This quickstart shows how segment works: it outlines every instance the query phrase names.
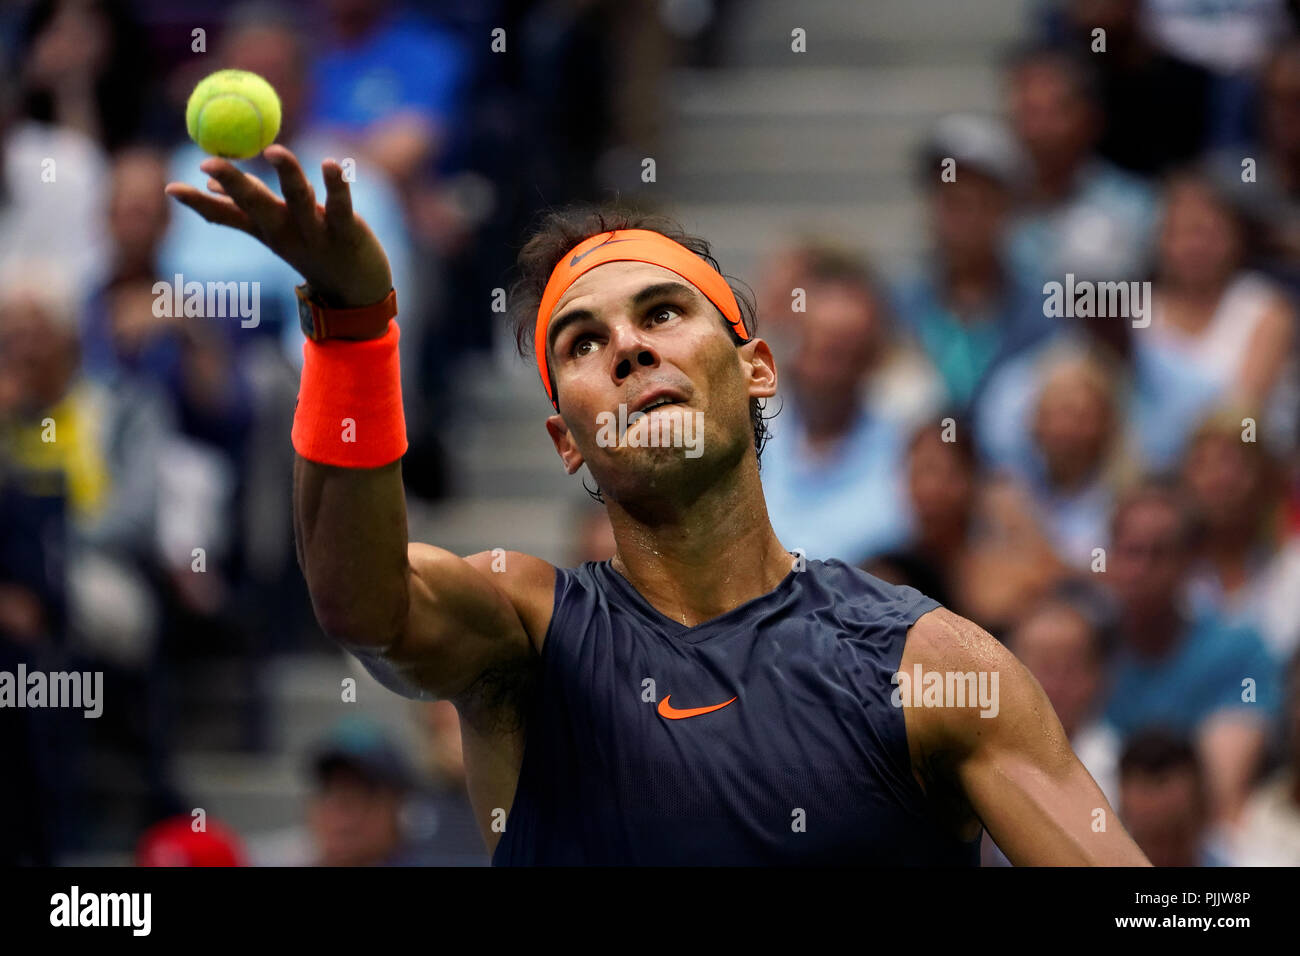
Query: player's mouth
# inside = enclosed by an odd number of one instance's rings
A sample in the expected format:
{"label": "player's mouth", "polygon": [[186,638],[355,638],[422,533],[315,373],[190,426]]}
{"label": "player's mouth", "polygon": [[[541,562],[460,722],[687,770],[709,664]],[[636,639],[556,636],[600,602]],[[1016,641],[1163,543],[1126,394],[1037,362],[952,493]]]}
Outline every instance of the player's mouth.
{"label": "player's mouth", "polygon": [[671,389],[660,388],[644,394],[635,402],[628,406],[629,417],[639,413],[647,414],[655,409],[671,405],[685,404],[686,398],[678,391]]}
{"label": "player's mouth", "polygon": [[643,393],[630,403],[621,404],[616,412],[601,413],[608,416],[611,423],[616,423],[616,433],[619,446],[624,444],[628,430],[648,416],[666,409],[678,409],[677,414],[682,414],[687,402],[687,396],[683,391],[666,387],[657,387]]}

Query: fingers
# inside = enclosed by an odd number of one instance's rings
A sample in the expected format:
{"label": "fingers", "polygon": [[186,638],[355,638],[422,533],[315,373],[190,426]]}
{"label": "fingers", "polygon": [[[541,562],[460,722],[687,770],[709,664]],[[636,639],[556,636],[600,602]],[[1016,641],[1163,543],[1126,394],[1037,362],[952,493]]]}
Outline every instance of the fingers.
{"label": "fingers", "polygon": [[225,159],[211,158],[200,163],[199,169],[217,181],[225,194],[244,212],[251,221],[267,235],[274,234],[283,214],[283,207],[280,199],[263,183],[255,177],[246,174]]}
{"label": "fingers", "polygon": [[227,196],[208,196],[192,185],[181,183],[170,183],[165,188],[165,193],[192,209],[206,220],[218,224],[235,228],[255,236],[257,233],[248,215]]}
{"label": "fingers", "polygon": [[294,220],[305,230],[317,222],[317,205],[314,190],[306,178],[301,167],[291,152],[283,147],[269,147],[263,154],[276,170],[284,200]]}
{"label": "fingers", "polygon": [[325,206],[325,216],[327,224],[334,229],[345,227],[353,221],[353,212],[349,186],[343,177],[343,171],[340,165],[332,159],[327,159],[322,164],[322,172],[325,182],[327,196]]}

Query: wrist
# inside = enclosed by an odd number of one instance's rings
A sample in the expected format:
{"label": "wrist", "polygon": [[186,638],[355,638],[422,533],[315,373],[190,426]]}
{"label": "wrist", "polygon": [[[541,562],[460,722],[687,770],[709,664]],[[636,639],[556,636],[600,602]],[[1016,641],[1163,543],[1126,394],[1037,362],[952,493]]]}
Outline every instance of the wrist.
{"label": "wrist", "polygon": [[390,322],[397,314],[395,290],[391,289],[368,302],[357,304],[335,294],[320,293],[304,283],[295,288],[298,303],[300,327],[309,340],[318,341],[326,338],[359,340],[379,338],[386,334]]}
{"label": "wrist", "polygon": [[304,359],[291,436],[294,449],[300,457],[316,463],[338,467],[370,469],[387,466],[407,452],[407,442],[401,392],[399,351],[400,327],[390,320],[387,333],[378,340],[348,342],[308,340],[303,346]]}

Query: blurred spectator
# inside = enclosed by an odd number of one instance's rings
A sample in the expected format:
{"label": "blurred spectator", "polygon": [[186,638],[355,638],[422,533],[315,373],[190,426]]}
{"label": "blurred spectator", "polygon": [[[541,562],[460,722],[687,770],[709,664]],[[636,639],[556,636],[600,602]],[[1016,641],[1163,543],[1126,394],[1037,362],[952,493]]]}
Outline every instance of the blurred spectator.
{"label": "blurred spectator", "polygon": [[1202,175],[1176,175],[1168,184],[1149,328],[1136,331],[1136,348],[1159,353],[1196,370],[1214,386],[1221,401],[1238,405],[1258,418],[1261,437],[1285,449],[1295,442],[1297,393],[1295,360],[1292,354],[1296,339],[1294,311],[1272,282],[1244,268],[1246,254],[1246,227],[1232,201]]}
{"label": "blurred spectator", "polygon": [[419,799],[417,815],[424,818],[431,865],[464,866],[486,866],[490,860],[467,793],[460,720],[455,707],[449,700],[415,704],[421,720],[426,745],[424,766],[431,784]]}
{"label": "blurred spectator", "polygon": [[142,41],[144,33],[127,0],[37,0],[30,8],[23,31],[21,79],[25,114],[38,122],[50,124],[85,137],[110,152],[131,141],[139,131],[149,63]]}
{"label": "blurred spectator", "polygon": [[[1156,175],[1198,157],[1207,138],[1212,77],[1206,69],[1155,47],[1141,23],[1142,0],[1065,0],[1059,39],[1095,67],[1103,127],[1097,146],[1098,155],[1126,170],[1143,175]],[[1103,38],[1094,37],[1095,30],[1105,31]],[[1096,49],[1097,42],[1104,42],[1104,48]]]}
{"label": "blurred spectator", "polygon": [[577,566],[589,561],[601,562],[613,558],[617,546],[607,512],[604,507],[596,506],[588,502],[581,502],[576,509],[576,529],[572,546],[571,566]]}
{"label": "blurred spectator", "polygon": [[[1012,272],[1005,259],[1006,226],[1012,192],[1023,171],[1023,159],[1007,132],[998,124],[974,115],[953,115],[943,120],[932,132],[923,152],[921,178],[926,195],[932,248],[930,256],[916,272],[899,283],[895,291],[897,313],[940,374],[947,391],[946,403],[965,410],[993,365],[1044,338],[1051,330],[1037,286]],[[944,164],[955,160],[955,179],[947,181]]]}
{"label": "blurred spectator", "polygon": [[755,297],[757,314],[762,317],[763,335],[778,356],[788,354],[786,346],[796,334],[796,328],[800,320],[799,314],[793,311],[797,289],[806,289],[805,278],[811,271],[814,258],[835,258],[846,259],[857,255],[857,251],[850,246],[810,234],[788,238],[767,254],[755,277]]}
{"label": "blurred spectator", "polygon": [[[247,466],[246,453],[254,416],[252,386],[232,352],[233,321],[182,318],[158,307],[158,251],[170,219],[163,156],[151,149],[136,147],[121,151],[113,161],[108,209],[108,282],[89,299],[82,325],[83,366],[89,378],[109,389],[137,377],[166,394],[177,413],[177,428],[160,450],[156,550],[174,595],[185,609],[210,615],[219,611],[227,595],[232,562],[242,541],[229,516],[238,513],[240,478]],[[206,555],[204,574],[192,573],[192,548],[202,546]],[[163,281],[161,297],[171,298],[171,281]]]}
{"label": "blurred spectator", "polygon": [[307,112],[311,123],[345,144],[355,144],[365,157],[383,169],[399,190],[405,191],[433,166],[444,140],[460,121],[467,59],[456,36],[430,22],[412,16],[386,0],[326,0],[325,41],[314,51],[311,62],[311,97]]}
{"label": "blurred spectator", "polygon": [[[25,487],[22,478],[12,472],[4,450],[0,447],[0,670],[13,675],[21,663],[30,670],[59,669],[64,653],[64,500]],[[70,790],[82,752],[64,732],[69,712],[52,709],[4,708],[0,710],[0,752],[6,756],[6,784],[0,788],[0,866],[56,864],[74,836],[69,816]],[[0,410],[0,433],[5,414]]]}
{"label": "blurred spectator", "polygon": [[1118,375],[1094,352],[1063,350],[1043,364],[1031,425],[1035,453],[1031,466],[1017,476],[1034,504],[1039,520],[1064,563],[1084,572],[1094,563],[1094,549],[1102,547],[1116,489],[1127,476],[1122,431],[1124,404]]}
{"label": "blurred spectator", "polygon": [[1118,810],[1122,823],[1155,867],[1225,866],[1227,862],[1208,835],[1211,817],[1204,770],[1192,745],[1184,738],[1159,730],[1151,730],[1135,736],[1125,746],[1119,765],[1120,800]]}
{"label": "blurred spectator", "polygon": [[1267,728],[1280,706],[1276,664],[1258,635],[1249,628],[1229,625],[1212,615],[1192,617],[1179,603],[1192,543],[1192,521],[1177,493],[1167,485],[1152,481],[1139,486],[1121,498],[1114,514],[1106,577],[1119,603],[1120,648],[1115,661],[1106,717],[1126,741],[1139,731],[1159,724],[1192,739],[1206,770],[1212,815],[1217,822],[1232,823],[1238,815],[1264,754]]}
{"label": "blurred spectator", "polygon": [[1260,265],[1286,283],[1293,296],[1300,291],[1300,38],[1287,38],[1276,48],[1263,69],[1259,140],[1249,148],[1223,149],[1214,155],[1212,167],[1216,181],[1231,193],[1237,205],[1258,229],[1256,236]]}
{"label": "blurred spectator", "polygon": [[136,865],[143,867],[193,867],[204,866],[231,867],[245,865],[245,854],[238,836],[216,820],[205,820],[203,829],[195,831],[192,817],[183,815],[160,821],[142,835],[136,846]]}
{"label": "blurred spectator", "polygon": [[142,807],[152,813],[172,811],[174,796],[168,781],[168,725],[156,718],[164,690],[155,670],[161,628],[159,598],[150,583],[149,568],[154,549],[162,451],[175,426],[174,412],[163,393],[142,379],[121,379],[110,387],[91,381],[80,371],[72,299],[55,272],[32,262],[0,282],[0,457],[7,458],[30,494],[67,514],[66,537],[55,545],[64,552],[69,647],[105,671],[105,692],[124,703],[93,728],[96,734],[124,733],[130,742],[131,769],[140,773],[148,799]]}
{"label": "blurred spectator", "polygon": [[162,385],[178,359],[181,317],[157,314],[153,284],[159,277],[157,259],[159,246],[170,222],[171,210],[162,189],[166,182],[164,158],[153,149],[130,148],[116,155],[111,168],[106,220],[108,241],[104,284],[89,294],[80,329],[83,368],[91,378],[109,384],[121,374],[141,374]]}
{"label": "blurred spectator", "polygon": [[1188,583],[1190,603],[1195,613],[1216,613],[1227,622],[1250,625],[1260,634],[1278,660],[1288,660],[1300,641],[1300,538],[1287,537],[1280,510],[1281,476],[1275,462],[1259,442],[1242,441],[1242,415],[1229,410],[1207,419],[1192,440],[1182,471],[1183,483],[1200,526],[1199,545]]}
{"label": "blurred spectator", "polygon": [[1062,596],[1048,599],[1028,612],[1008,636],[1007,646],[1042,685],[1075,753],[1114,808],[1119,798],[1117,775],[1120,741],[1116,731],[1105,722],[1102,711],[1105,700],[1108,653],[1098,628],[1083,611]]}
{"label": "blurred spectator", "polygon": [[1022,612],[1062,578],[1064,570],[1021,497],[1007,482],[985,480],[977,469],[971,441],[964,423],[947,417],[918,428],[911,437],[906,460],[907,492],[916,530],[902,548],[886,551],[863,564],[865,569],[889,581],[916,587],[956,612],[978,621],[996,635],[1013,625]]}
{"label": "blurred spectator", "polygon": [[[763,335],[779,358],[791,355],[798,349],[809,286],[835,281],[873,291],[876,284],[857,249],[828,236],[802,235],[772,252],[758,274],[757,310],[762,319]],[[909,335],[897,333],[893,327],[897,313],[890,309],[890,321],[883,322],[882,339],[873,356],[871,373],[862,380],[863,398],[878,414],[911,429],[932,417],[946,402],[945,387],[930,361]]]}
{"label": "blurred spectator", "polygon": [[310,762],[315,787],[306,808],[305,826],[252,841],[257,865],[342,866],[483,865],[488,861],[463,789],[463,769],[451,738],[459,733],[453,709],[450,721],[442,711],[422,712],[430,737],[430,761],[438,776],[438,788],[433,790],[422,784],[404,753],[378,724],[363,718],[342,719],[316,748]]}
{"label": "blurred spectator", "polygon": [[807,313],[801,317],[795,348],[783,368],[787,385],[780,413],[770,424],[772,438],[763,452],[762,471],[768,510],[776,533],[790,550],[801,549],[807,557],[857,561],[900,544],[908,530],[901,478],[903,451],[900,427],[867,404],[868,384],[887,340],[884,307],[873,281],[864,270],[808,276]]}
{"label": "blurred spectator", "polygon": [[1133,464],[1157,472],[1174,466],[1180,458],[1187,437],[1215,400],[1217,389],[1205,375],[1161,350],[1133,347],[1133,339],[1147,331],[1133,328],[1124,318],[1104,317],[1093,320],[1076,320],[1033,349],[1012,358],[993,371],[973,410],[973,424],[982,461],[990,467],[1018,474],[1031,474],[1040,466],[1033,422],[1045,370],[1063,355],[1087,354],[1111,370],[1123,411],[1120,429],[1125,453]]}
{"label": "blurred spectator", "polygon": [[317,757],[314,764],[317,788],[308,811],[308,826],[314,838],[315,856],[311,864],[323,866],[351,866],[394,865],[401,861],[403,851],[400,814],[402,800],[412,784],[410,773],[404,761],[386,744],[340,743],[328,745]]}
{"label": "blurred spectator", "polygon": [[1088,281],[1135,279],[1145,271],[1154,213],[1154,198],[1141,181],[1094,154],[1104,124],[1097,94],[1087,67],[1065,52],[1040,48],[1027,51],[1014,58],[1008,72],[1009,112],[1017,136],[1029,160],[1027,181],[1018,198],[1018,208],[1011,235],[1011,258],[1022,281],[1031,286],[1050,280],[1063,282],[1067,273]]}
{"label": "blurred spectator", "polygon": [[[97,386],[80,374],[71,300],[59,293],[60,285],[36,264],[28,264],[22,277],[12,276],[0,288],[0,392],[5,393],[5,445],[12,461],[26,473],[47,476],[43,486],[52,494],[66,497],[77,542],[111,557],[108,562],[137,559],[150,553],[156,504],[159,452],[174,423],[166,398],[140,380],[122,381],[113,390]],[[151,616],[142,606],[130,613],[130,582],[119,581],[119,593],[99,592],[126,616],[121,618],[105,612],[79,621],[102,634],[105,626],[133,644],[140,640],[143,622]],[[80,585],[98,591],[74,570],[68,574],[75,600]]]}
{"label": "blurred spectator", "polygon": [[63,281],[77,288],[87,288],[101,275],[104,244],[102,218],[107,172],[105,155],[94,139],[75,129],[20,118],[17,88],[13,86],[8,66],[0,50],[0,271],[12,270],[21,261],[37,258],[63,273]]}
{"label": "blurred spectator", "polygon": [[1283,0],[1231,0],[1209,5],[1191,0],[1143,0],[1143,21],[1156,43],[1190,61],[1200,63],[1225,75],[1257,67],[1266,55],[1268,41],[1286,31],[1287,19]]}
{"label": "blurred spectator", "polygon": [[1286,758],[1284,766],[1252,794],[1244,809],[1236,847],[1235,862],[1239,865],[1300,866],[1300,653],[1291,657],[1288,668],[1284,732]]}
{"label": "blurred spectator", "polygon": [[419,247],[419,259],[444,258],[463,248],[492,200],[488,183],[472,176],[454,183],[442,181],[438,174],[447,170],[446,157],[465,136],[473,62],[460,36],[421,12],[420,16],[389,0],[326,0],[325,45],[311,57],[309,122],[350,156],[377,166],[393,184],[406,210],[406,225]]}
{"label": "blurred spectator", "polygon": [[109,241],[109,280],[129,278],[157,278],[157,253],[170,223],[172,209],[162,190],[166,183],[166,160],[158,150],[146,147],[133,147],[119,151],[113,158],[109,184],[109,198],[106,221]]}
{"label": "blurred spectator", "polygon": [[1241,143],[1250,136],[1253,99],[1256,93],[1254,75],[1266,56],[1270,42],[1285,31],[1288,24],[1283,0],[1223,0],[1209,4],[1198,0],[1143,0],[1143,23],[1154,42],[1176,56],[1206,68],[1212,75],[1208,117],[1210,141],[1214,146]]}

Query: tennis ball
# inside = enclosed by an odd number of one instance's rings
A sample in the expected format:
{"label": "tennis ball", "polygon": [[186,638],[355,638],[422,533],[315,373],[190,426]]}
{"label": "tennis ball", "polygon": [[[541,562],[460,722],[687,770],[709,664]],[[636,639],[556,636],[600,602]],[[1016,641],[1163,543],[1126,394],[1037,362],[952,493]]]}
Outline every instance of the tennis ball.
{"label": "tennis ball", "polygon": [[281,116],[280,101],[273,87],[262,77],[247,71],[227,69],[212,73],[197,84],[187,103],[186,120],[188,134],[206,153],[227,158],[246,159],[256,155],[273,142],[279,131]]}

